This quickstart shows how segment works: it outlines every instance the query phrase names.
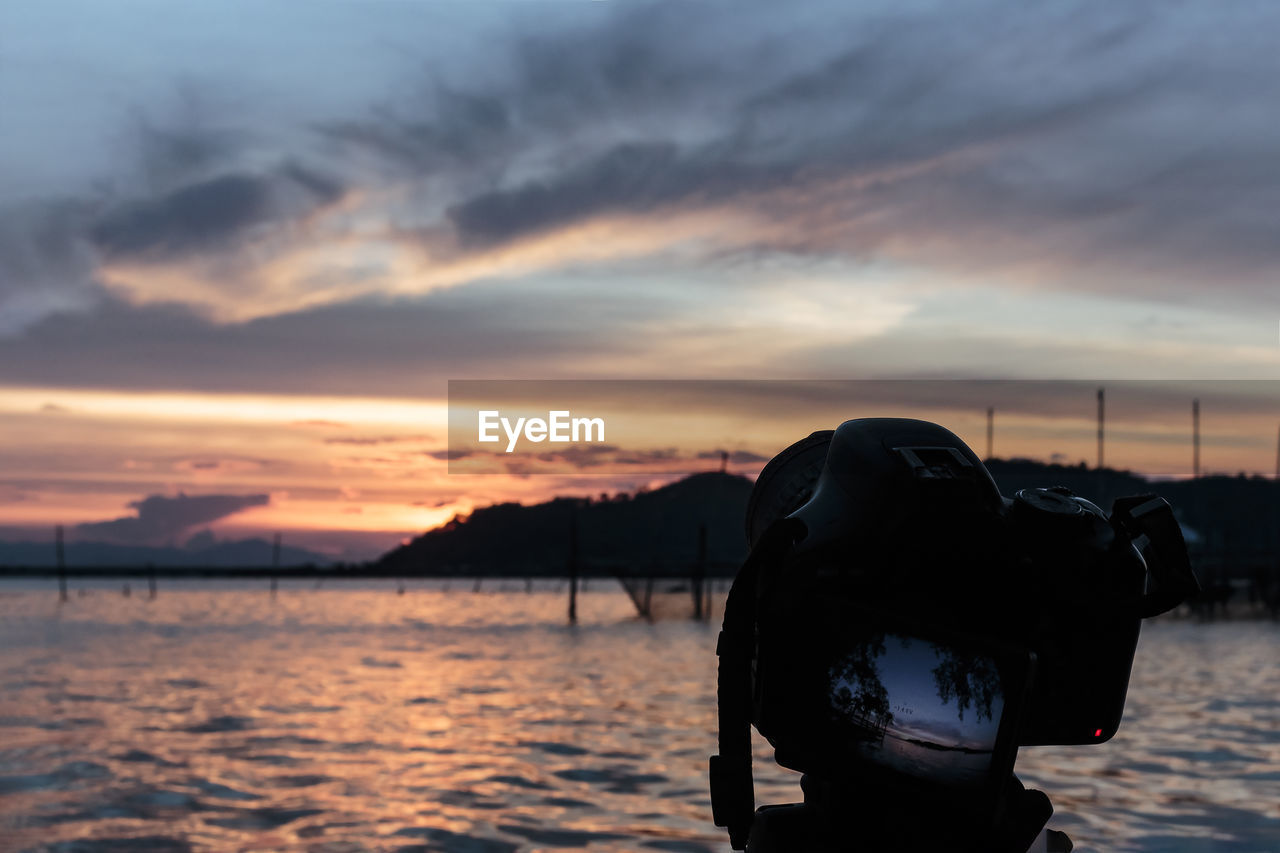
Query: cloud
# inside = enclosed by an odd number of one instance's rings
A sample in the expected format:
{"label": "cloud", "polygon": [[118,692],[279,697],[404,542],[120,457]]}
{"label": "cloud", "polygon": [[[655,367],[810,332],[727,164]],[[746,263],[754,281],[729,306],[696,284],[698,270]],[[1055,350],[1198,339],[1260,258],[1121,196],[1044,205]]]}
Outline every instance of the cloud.
{"label": "cloud", "polygon": [[[224,248],[252,226],[270,222],[286,215],[279,197],[285,189],[277,179],[232,173],[189,185],[162,196],[120,206],[103,216],[91,229],[92,240],[108,257],[170,255]],[[308,200],[319,206],[338,195],[338,188],[299,182],[296,186],[312,197]]]}
{"label": "cloud", "polygon": [[728,454],[728,462],[735,464],[742,464],[767,462],[771,457],[761,455],[750,451],[740,450],[732,451],[716,450],[700,452],[696,455],[696,459],[722,459],[724,454]]}
{"label": "cloud", "polygon": [[[577,312],[569,313],[532,284],[516,298],[502,298],[506,288],[497,283],[434,294],[419,300],[364,301],[333,305],[231,325],[222,325],[176,305],[133,306],[106,296],[96,314],[60,314],[47,318],[16,337],[0,338],[0,361],[6,365],[6,381],[57,387],[119,387],[221,391],[267,390],[294,393],[387,394],[400,397],[426,383],[477,375],[511,374],[515,364],[529,376],[571,374],[593,355],[641,348],[640,328],[673,310],[635,295],[635,309],[620,325],[637,327],[635,336],[619,327],[618,301],[603,295],[581,297]],[[337,424],[310,422],[302,425],[319,429]]]}
{"label": "cloud", "polygon": [[[126,125],[126,147],[110,174],[75,195],[27,198],[0,209],[0,336],[11,335],[52,314],[90,311],[99,305],[105,288],[141,301],[185,302],[204,307],[260,294],[259,266],[290,250],[306,235],[306,221],[339,203],[348,189],[336,176],[303,161],[294,150],[262,155],[262,137],[236,128],[232,119],[216,120],[195,90],[181,90],[178,107],[163,121],[152,120],[139,105]],[[201,300],[197,285],[202,278],[220,298],[208,293]],[[163,293],[150,286],[149,278],[164,278]]]}
{"label": "cloud", "polygon": [[42,318],[55,313],[86,310],[95,302],[94,282],[96,260],[83,235],[92,214],[92,206],[86,201],[63,199],[45,199],[0,207],[0,337],[14,334]]}
{"label": "cloud", "polygon": [[331,428],[342,429],[349,428],[349,424],[335,421],[320,419],[294,421],[289,425],[310,428]]}
{"label": "cloud", "polygon": [[414,507],[436,509],[451,505],[459,498],[455,495],[430,500],[412,501],[409,505]]}
{"label": "cloud", "polygon": [[[102,289],[138,304],[177,301],[226,323],[284,316],[360,298],[412,295],[506,279],[514,292],[534,274],[596,273],[559,301],[575,306],[585,296],[653,286],[661,272],[712,273],[777,255],[885,265],[926,272],[944,286],[1052,290],[1170,302],[1194,302],[1212,280],[1216,299],[1250,310],[1271,302],[1280,249],[1271,224],[1280,194],[1272,166],[1280,125],[1259,95],[1280,70],[1280,57],[1253,35],[1275,29],[1275,10],[1096,3],[1028,6],[1003,0],[955,4],[837,4],[824,0],[783,7],[761,2],[611,4],[582,15],[521,11],[477,41],[427,59],[425,68],[361,111],[294,125],[236,129],[234,120],[213,121],[198,104],[167,122],[139,121],[136,174],[69,201],[24,203],[8,229],[0,222],[0,279],[1,335],[62,311],[100,309]],[[636,256],[650,262],[656,275],[620,288],[619,267]],[[725,295],[713,286],[691,282],[686,317]],[[836,284],[852,291],[864,283],[851,275]]]}
{"label": "cloud", "polygon": [[135,514],[108,521],[79,524],[75,529],[80,539],[131,544],[159,544],[172,542],[191,527],[216,521],[252,507],[267,505],[270,501],[269,495],[213,495],[189,496],[180,493],[176,498],[155,494],[127,505],[135,510]]}
{"label": "cloud", "polygon": [[349,437],[333,437],[324,439],[324,444],[371,446],[400,443],[413,443],[430,441],[434,440],[432,436],[425,434],[400,435]]}
{"label": "cloud", "polygon": [[451,461],[465,459],[474,455],[473,451],[461,449],[445,449],[447,450],[429,451],[426,455],[433,459],[440,461]]}
{"label": "cloud", "polygon": [[262,471],[267,469],[284,467],[283,463],[272,460],[243,456],[206,456],[208,457],[182,458],[173,460],[170,465],[174,471],[190,474],[210,475],[215,474],[222,475]]}
{"label": "cloud", "polygon": [[[1262,23],[1238,12],[1202,20],[1196,10],[1153,17],[1145,7],[1024,8],[997,1],[930,9],[842,11],[826,3],[808,4],[809,17],[787,13],[784,38],[773,25],[783,22],[764,6],[656,4],[607,16],[588,32],[575,28],[521,38],[508,47],[510,76],[473,93],[493,121],[463,121],[452,107],[424,120],[433,153],[441,136],[473,145],[475,172],[492,173],[491,185],[448,206],[446,216],[464,247],[476,252],[608,215],[660,218],[678,210],[734,211],[748,220],[714,236],[714,250],[773,251],[879,258],[970,275],[993,276],[1009,285],[1131,293],[1157,299],[1191,299],[1207,277],[1232,276],[1234,291],[1245,300],[1261,297],[1280,256],[1265,215],[1280,199],[1267,154],[1280,139],[1280,122],[1263,120],[1251,92],[1278,71],[1273,53],[1261,51],[1204,52],[1201,27],[1228,32]],[[732,37],[709,51],[706,33],[727,31],[726,13],[733,14]],[[1000,23],[992,31],[960,25],[976,15]],[[494,170],[485,165],[488,151],[517,166]],[[383,131],[424,127],[403,119],[383,125]]]}
{"label": "cloud", "polygon": [[707,156],[685,157],[674,143],[664,141],[619,144],[582,165],[546,181],[534,181],[509,190],[487,192],[448,209],[447,214],[465,246],[479,246],[509,241],[528,234],[574,223],[596,216],[618,213],[641,215],[696,197],[699,204],[717,203],[748,192],[761,183],[776,184],[785,180],[790,169],[775,170],[770,176],[727,159]]}
{"label": "cloud", "polygon": [[[497,280],[417,298],[338,304],[226,326],[174,305],[132,306],[106,296],[95,314],[58,314],[0,342],[5,382],[22,386],[403,397],[407,394],[443,394],[445,380],[501,376],[518,379],[661,377],[675,378],[841,379],[875,377],[1253,378],[1274,376],[1275,323],[1187,310],[1188,328],[1159,333],[1131,328],[1123,311],[1101,311],[1096,304],[1062,305],[1026,295],[1002,299],[1000,291],[956,292],[947,301],[927,303],[902,326],[900,310],[890,311],[856,289],[842,289],[829,271],[813,289],[795,281],[800,272],[770,264],[755,270],[745,267],[721,282],[704,275],[696,283],[631,274],[606,288],[590,286],[590,276],[526,281],[517,289]],[[344,424],[320,420],[294,424],[321,439],[341,436]],[[792,283],[787,291],[767,286],[770,279]],[[377,431],[352,437],[382,437]]]}
{"label": "cloud", "polygon": [[[720,458],[719,452],[687,452],[675,447],[630,449],[614,445],[592,444],[588,445],[572,445],[563,449],[540,452],[518,452],[510,454],[499,451],[459,450],[439,453],[436,458],[459,462],[450,466],[450,474],[469,475],[507,473],[519,476],[588,474],[613,476],[632,475],[638,470],[648,470],[652,473],[672,474],[706,469],[703,460]],[[739,451],[733,454],[734,463],[749,463],[765,461],[769,458],[747,451]]]}

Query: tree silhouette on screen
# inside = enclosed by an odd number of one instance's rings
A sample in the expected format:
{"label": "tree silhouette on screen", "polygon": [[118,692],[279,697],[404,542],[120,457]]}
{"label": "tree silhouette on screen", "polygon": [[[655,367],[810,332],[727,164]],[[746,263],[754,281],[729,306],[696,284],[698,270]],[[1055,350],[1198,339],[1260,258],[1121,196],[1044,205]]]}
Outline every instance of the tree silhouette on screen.
{"label": "tree silhouette on screen", "polygon": [[893,723],[894,716],[890,709],[889,698],[875,663],[877,657],[885,653],[884,634],[877,634],[851,646],[831,670],[831,702],[837,717],[863,728],[883,728]]}
{"label": "tree silhouette on screen", "polygon": [[[831,684],[830,699],[835,716],[842,721],[864,728],[883,728],[893,724],[895,717],[891,710],[889,697],[876,664],[876,659],[885,654],[885,633],[868,636],[848,646],[830,671]],[[1001,694],[1001,681],[994,661],[987,655],[930,644],[940,662],[931,670],[938,698],[944,706],[955,702],[958,719],[963,720],[966,711],[972,707],[979,721],[993,719],[993,704]],[[905,645],[910,642],[907,638],[897,637]]]}
{"label": "tree silhouette on screen", "polygon": [[1001,693],[1001,683],[994,661],[985,654],[966,654],[951,648],[934,647],[941,661],[932,671],[939,697],[945,705],[955,700],[959,719],[963,721],[965,711],[972,705],[979,721],[983,719],[992,720],[992,703]]}

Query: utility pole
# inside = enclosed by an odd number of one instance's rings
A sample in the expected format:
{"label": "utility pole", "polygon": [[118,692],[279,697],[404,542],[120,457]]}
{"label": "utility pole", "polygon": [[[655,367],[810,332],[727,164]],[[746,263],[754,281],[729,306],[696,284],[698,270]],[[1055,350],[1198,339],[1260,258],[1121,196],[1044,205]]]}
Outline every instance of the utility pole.
{"label": "utility pole", "polygon": [[1105,394],[1104,389],[1100,387],[1097,391],[1097,468],[1101,471],[1104,467],[1104,458]]}
{"label": "utility pole", "polygon": [[986,437],[986,459],[990,460],[994,458],[993,451],[994,420],[994,407],[987,407],[987,414]]}
{"label": "utility pole", "polygon": [[1192,479],[1199,480],[1199,400],[1192,400]]}

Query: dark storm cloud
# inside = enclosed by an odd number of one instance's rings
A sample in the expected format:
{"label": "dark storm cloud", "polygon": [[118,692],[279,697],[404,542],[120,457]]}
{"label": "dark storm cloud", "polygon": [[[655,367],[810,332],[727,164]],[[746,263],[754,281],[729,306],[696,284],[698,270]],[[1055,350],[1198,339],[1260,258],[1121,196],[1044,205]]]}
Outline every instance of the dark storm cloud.
{"label": "dark storm cloud", "polygon": [[178,85],[176,103],[168,106],[164,121],[141,114],[134,116],[127,143],[132,166],[120,170],[87,233],[89,241],[107,257],[171,257],[210,250],[229,251],[254,226],[300,219],[341,197],[345,188],[339,179],[299,162],[295,156],[281,156],[273,167],[247,166],[255,157],[255,134],[237,128],[231,117],[221,117],[208,105],[211,97],[189,85]]}
{"label": "dark storm cloud", "polygon": [[989,273],[1045,265],[1080,273],[1041,286],[1080,286],[1152,296],[1195,292],[1207,275],[1235,277],[1228,292],[1248,299],[1264,295],[1280,252],[1270,212],[1280,208],[1280,186],[1270,165],[1280,132],[1258,99],[1280,66],[1255,34],[1277,24],[1270,11],[1186,6],[1174,11],[1148,4],[1043,6],[984,1],[940,7],[736,4],[655,3],[617,8],[587,24],[524,33],[496,46],[486,73],[471,82],[459,74],[413,108],[386,108],[372,118],[326,129],[332,138],[359,143],[416,173],[448,181],[455,195],[446,215],[465,247],[487,247],[613,212],[654,216],[661,208],[713,206],[732,200],[776,227],[770,235],[746,235],[741,250],[872,256],[888,251],[899,260]]}
{"label": "dark storm cloud", "polygon": [[[969,91],[976,52],[989,49],[978,41],[950,38],[945,29],[950,19],[887,18],[876,22],[852,21],[833,54],[832,39],[815,34],[812,66],[765,62],[731,82],[727,70],[742,69],[742,57],[696,45],[687,33],[716,26],[714,19],[696,13],[681,21],[682,31],[625,16],[596,32],[595,48],[584,54],[548,39],[516,48],[526,80],[539,80],[539,87],[519,87],[505,94],[508,112],[546,117],[548,92],[556,94],[556,123],[587,128],[614,115],[621,104],[652,111],[633,122],[640,136],[587,155],[580,152],[544,178],[481,193],[450,208],[449,217],[465,241],[498,242],[610,212],[649,213],[659,206],[683,202],[712,205],[736,195],[787,187],[799,189],[895,167],[922,163],[976,146],[1009,144],[1103,118],[1142,99],[1152,88],[1150,71],[1100,87],[1066,82],[1044,97],[1033,97],[1013,80],[993,77],[981,91]],[[680,143],[668,137],[694,118],[688,111],[699,103],[712,103],[721,101],[710,110],[718,125],[712,134]],[[879,183],[876,204],[882,211],[915,204],[916,185],[890,177]],[[956,184],[961,196],[978,197],[990,179],[969,167],[958,174],[929,174],[928,184],[936,193],[939,183]],[[1072,60],[1084,63],[1128,40],[1132,27],[1117,26],[1112,38],[1074,45]],[[775,216],[796,215],[795,209],[769,209],[767,199],[754,203]],[[689,73],[694,53],[704,53],[698,74]],[[677,49],[656,49],[658,39],[672,39]],[[665,101],[653,97],[662,81],[668,82]],[[790,248],[805,247],[799,235]]]}
{"label": "dark storm cloud", "polygon": [[268,505],[269,495],[216,495],[188,496],[180,494],[176,497],[153,495],[129,504],[136,514],[108,521],[76,525],[75,531],[81,539],[136,544],[169,542],[191,527],[216,521],[251,507]]}
{"label": "dark storm cloud", "polygon": [[94,243],[110,255],[135,255],[155,251],[173,253],[210,248],[222,243],[243,229],[269,218],[269,189],[260,178],[244,175],[228,175],[188,186],[156,199],[126,205],[107,214],[96,224],[91,233]]}
{"label": "dark storm cloud", "polygon": [[796,170],[790,165],[765,169],[742,164],[707,151],[692,156],[682,155],[677,146],[668,142],[649,143],[625,143],[608,150],[584,166],[576,168],[549,181],[534,181],[512,189],[485,193],[449,209],[447,213],[465,245],[482,245],[506,242],[526,234],[565,225],[609,213],[643,214],[696,197],[699,203],[713,203],[763,187],[776,186]]}
{"label": "dark storm cloud", "polygon": [[[303,217],[340,196],[342,189],[336,181],[291,163],[275,175],[229,174],[186,185],[164,195],[122,205],[104,214],[90,230],[92,242],[109,256],[179,255],[226,247],[253,226],[278,220]],[[290,190],[303,197],[289,199]]]}

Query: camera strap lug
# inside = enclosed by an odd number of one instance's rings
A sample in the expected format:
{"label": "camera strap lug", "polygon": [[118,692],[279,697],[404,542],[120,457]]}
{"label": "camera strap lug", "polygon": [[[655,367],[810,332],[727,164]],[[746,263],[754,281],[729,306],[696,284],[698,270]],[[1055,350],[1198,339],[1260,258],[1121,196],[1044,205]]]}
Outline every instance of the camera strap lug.
{"label": "camera strap lug", "polygon": [[1113,521],[1146,557],[1151,579],[1155,580],[1155,589],[1144,594],[1141,600],[1141,617],[1147,618],[1169,611],[1200,591],[1200,586],[1191,566],[1181,529],[1168,502],[1159,496],[1149,494],[1115,499],[1111,515]]}

